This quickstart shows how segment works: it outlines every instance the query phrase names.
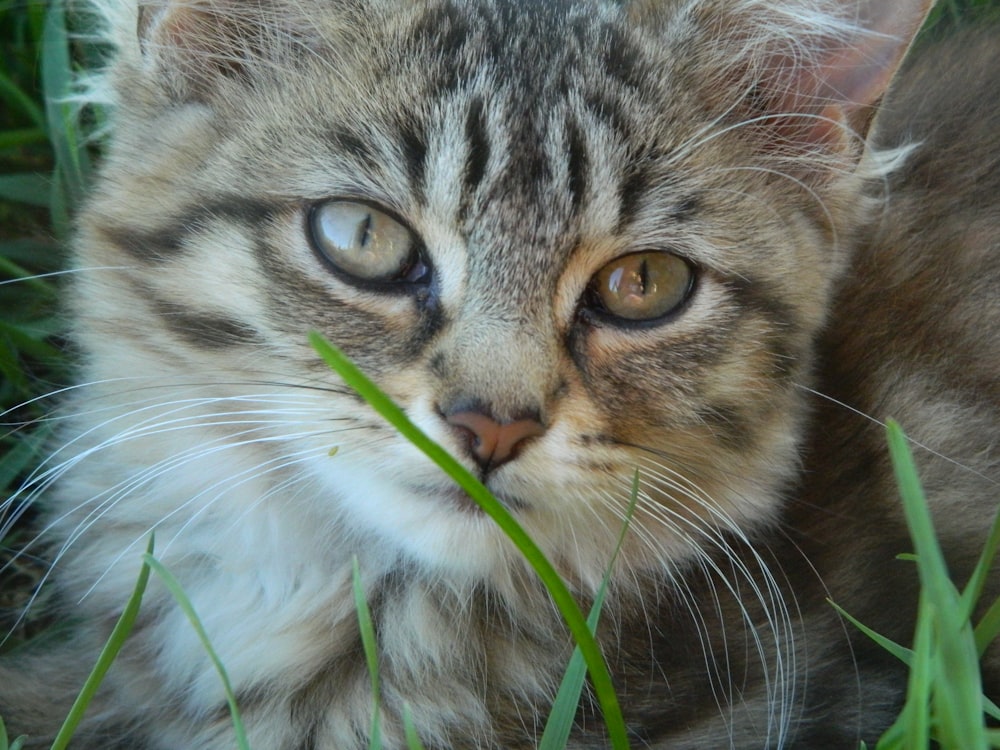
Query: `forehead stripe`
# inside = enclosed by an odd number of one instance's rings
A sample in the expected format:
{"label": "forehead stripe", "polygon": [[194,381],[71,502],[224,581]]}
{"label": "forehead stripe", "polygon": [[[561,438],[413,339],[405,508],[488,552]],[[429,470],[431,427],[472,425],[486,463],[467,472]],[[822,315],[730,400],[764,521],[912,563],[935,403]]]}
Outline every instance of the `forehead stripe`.
{"label": "forehead stripe", "polygon": [[565,126],[566,132],[567,163],[569,175],[569,189],[574,213],[579,214],[583,205],[588,187],[589,160],[584,137],[576,121],[572,118],[567,118]]}
{"label": "forehead stripe", "polygon": [[466,190],[471,192],[479,187],[485,175],[491,151],[486,125],[483,102],[480,97],[476,97],[471,103],[467,114],[465,132],[468,149],[465,169],[464,182]]}

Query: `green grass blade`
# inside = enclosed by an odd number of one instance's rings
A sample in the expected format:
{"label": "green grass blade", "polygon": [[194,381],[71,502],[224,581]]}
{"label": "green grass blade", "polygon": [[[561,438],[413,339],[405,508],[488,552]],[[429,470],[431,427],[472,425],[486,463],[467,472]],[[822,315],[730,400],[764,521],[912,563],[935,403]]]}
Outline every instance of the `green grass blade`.
{"label": "green grass blade", "polygon": [[[111,665],[121,649],[133,627],[149,577],[149,566],[144,562],[140,570],[133,592],[98,658],[97,662],[92,670],[51,746],[51,750],[64,750],[68,745],[85,712]],[[155,541],[151,535],[144,559],[150,556]]]}
{"label": "green grass blade", "polygon": [[169,570],[148,551],[143,557],[147,566],[154,571],[171,594],[192,625],[202,645],[213,664],[223,684],[232,719],[237,744],[240,750],[249,750],[249,745],[246,737],[245,730],[228,674],[222,662],[213,647],[201,621],[181,585]]}
{"label": "green grass blade", "polygon": [[412,711],[408,703],[404,703],[403,708],[403,717],[404,731],[408,750],[425,750],[417,732],[412,716]]}
{"label": "green grass blade", "polygon": [[42,84],[46,99],[46,112],[50,140],[56,160],[57,178],[53,186],[51,201],[54,225],[62,237],[68,230],[68,216],[72,207],[80,204],[85,194],[90,174],[90,161],[73,107],[67,100],[73,89],[73,72],[63,0],[53,0],[49,6],[42,37]]}
{"label": "green grass blade", "polygon": [[[550,711],[539,745],[537,750],[561,750],[565,748],[575,720],[586,675],[586,663],[578,645],[573,653]],[[600,613],[606,594],[606,588],[603,584],[595,599],[587,619],[587,624],[592,633],[596,632]]]}
{"label": "green grass blade", "polygon": [[974,633],[977,651],[980,656],[984,654],[989,645],[1000,635],[1000,599],[997,599],[989,608],[975,628]]}
{"label": "green grass blade", "polygon": [[0,722],[0,750],[23,750],[28,738],[27,736],[22,735],[14,739],[10,744],[8,749],[7,743],[7,739],[1,720]]}
{"label": "green grass blade", "polygon": [[23,128],[10,130],[0,131],[0,151],[5,151],[36,144],[42,144],[47,140],[48,136],[46,131],[38,128]]}
{"label": "green grass blade", "polygon": [[982,700],[983,702],[983,709],[984,713],[996,722],[1000,722],[1000,708],[994,702],[984,695]]}
{"label": "green grass blade", "polygon": [[930,704],[934,667],[933,606],[926,603],[922,596],[918,612],[917,626],[914,641],[914,656],[909,675],[906,703],[902,712],[904,747],[911,748],[926,748],[930,745],[931,731]]}
{"label": "green grass blade", "polygon": [[966,617],[971,618],[980,598],[986,583],[990,575],[997,552],[1000,547],[1000,510],[994,517],[992,525],[974,571],[962,593]]}
{"label": "green grass blade", "polygon": [[922,581],[935,594],[932,603],[941,604],[949,598],[948,589],[953,588],[949,578],[943,554],[937,542],[934,528],[925,497],[906,438],[898,424],[890,419],[887,424],[888,443],[894,471],[911,537],[914,543],[916,560]]}
{"label": "green grass blade", "polygon": [[19,284],[27,285],[40,296],[54,298],[58,295],[54,286],[49,282],[38,277],[10,258],[4,251],[9,247],[16,247],[14,243],[0,243],[0,274],[6,275]]}
{"label": "green grass blade", "polygon": [[43,129],[45,125],[44,111],[38,105],[33,98],[26,93],[4,72],[0,71],[0,99],[8,106],[9,110],[19,109],[30,118],[39,129]]}
{"label": "green grass blade", "polygon": [[381,728],[380,713],[381,707],[378,657],[376,639],[373,623],[361,580],[358,560],[355,555],[352,562],[352,585],[356,611],[358,616],[360,635],[370,678],[373,706],[372,726],[369,744],[369,750],[379,750],[382,744],[381,739]]}
{"label": "green grass blade", "polygon": [[988,747],[982,715],[982,690],[975,638],[960,594],[951,581],[906,438],[898,424],[890,420],[887,424],[889,450],[907,521],[917,557],[917,565],[927,609],[932,620],[935,651],[930,668],[934,680],[933,701],[937,739],[943,747],[965,750],[984,750]]}
{"label": "green grass blade", "polygon": [[4,200],[38,206],[45,207],[49,204],[51,178],[35,174],[0,175],[0,200]]}
{"label": "green grass blade", "polygon": [[627,731],[610,675],[599,647],[589,629],[582,613],[560,576],[534,542],[500,502],[473,476],[446,451],[417,428],[395,404],[362,373],[348,358],[316,332],[310,332],[310,343],[331,368],[401,434],[439,466],[495,521],[534,569],[548,590],[584,656],[614,750],[626,750],[628,746]]}
{"label": "green grass blade", "polygon": [[[576,646],[554,701],[537,750],[562,750],[566,747],[575,719],[586,676],[586,665],[580,648]],[[587,619],[587,624],[592,634],[596,632],[613,568],[621,549],[637,503],[639,487],[639,475],[638,470],[634,475],[626,518],[622,528],[611,560],[607,568]]]}
{"label": "green grass blade", "polygon": [[883,636],[862,623],[851,615],[832,600],[827,599],[828,603],[836,609],[840,615],[846,619],[869,638],[898,659],[908,666],[912,665],[913,655],[913,651]]}
{"label": "green grass blade", "polygon": [[[24,237],[0,240],[0,260],[29,265],[41,272],[49,271],[54,273],[63,269],[63,255],[62,248],[53,241]],[[23,270],[14,277],[21,277],[29,272]]]}

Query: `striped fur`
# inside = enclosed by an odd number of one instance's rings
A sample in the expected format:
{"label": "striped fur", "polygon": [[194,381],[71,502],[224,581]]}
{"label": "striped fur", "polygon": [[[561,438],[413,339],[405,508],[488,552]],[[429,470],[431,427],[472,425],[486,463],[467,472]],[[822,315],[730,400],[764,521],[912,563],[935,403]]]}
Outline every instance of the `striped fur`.
{"label": "striped fur", "polygon": [[[341,347],[433,438],[461,458],[510,508],[587,607],[611,561],[637,470],[641,486],[600,631],[636,746],[671,748],[853,747],[873,739],[901,702],[900,670],[846,630],[824,599],[829,595],[903,640],[914,599],[911,570],[892,559],[908,547],[875,419],[893,414],[939,457],[922,456],[957,571],[967,570],[996,497],[1000,350],[996,336],[997,218],[961,185],[950,191],[969,218],[952,218],[927,188],[944,172],[1000,160],[995,134],[936,153],[940,113],[962,111],[948,96],[990,103],[1000,96],[923,80],[954,48],[928,53],[882,109],[866,149],[871,116],[926,9],[924,1],[880,5],[826,0],[163,0],[135,5],[107,0],[99,9],[117,54],[86,96],[114,105],[114,125],[99,182],[80,220],[71,308],[82,358],[79,385],[54,408],[65,424],[52,454],[8,507],[38,502],[46,522],[24,554],[44,554],[75,635],[57,648],[0,662],[0,715],[44,744],[72,697],[76,666],[89,664],[131,589],[147,536],[188,592],[232,679],[254,748],[366,748],[372,707],[350,586],[351,559],[358,558],[378,637],[386,747],[402,747],[405,706],[428,749],[535,747],[573,644],[543,591],[510,542],[453,484],[325,368],[305,339],[315,329]],[[78,748],[231,747],[225,698],[211,662],[168,593],[154,581],[131,639],[78,737]],[[427,279],[391,285],[351,278],[309,246],[311,212],[330,197],[373,205],[414,232]],[[695,271],[689,297],[669,317],[622,321],[593,304],[592,278],[610,262],[639,250],[676,253]],[[477,465],[467,434],[451,417],[466,412],[540,425],[503,464]],[[601,721],[585,698],[570,745],[577,749],[606,747]],[[980,167],[981,191],[994,196],[997,170]],[[998,46],[986,38],[979,57],[996,62]],[[926,103],[912,89],[940,91]]]}

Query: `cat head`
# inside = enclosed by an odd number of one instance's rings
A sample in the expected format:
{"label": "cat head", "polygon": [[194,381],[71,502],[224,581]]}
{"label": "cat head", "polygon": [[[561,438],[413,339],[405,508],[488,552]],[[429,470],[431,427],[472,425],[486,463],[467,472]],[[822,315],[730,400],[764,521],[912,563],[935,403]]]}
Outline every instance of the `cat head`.
{"label": "cat head", "polygon": [[[327,370],[305,339],[316,329],[352,357],[424,431],[479,475],[572,581],[594,587],[611,557],[638,471],[639,494],[621,564],[638,568],[678,565],[774,519],[794,472],[804,407],[798,386],[809,380],[812,343],[867,206],[865,187],[886,162],[863,148],[871,113],[927,7],[925,2],[602,0],[268,0],[164,0],[109,12],[120,52],[106,79],[114,89],[116,130],[96,194],[81,223],[80,263],[111,270],[84,275],[76,288],[79,334],[93,383],[128,375],[155,384],[163,403],[121,415],[113,430],[156,414],[162,427],[186,397],[202,398],[183,431],[148,430],[114,442],[123,464],[176,467],[148,476],[162,502],[149,504],[161,518],[268,512],[302,515],[344,549],[410,560],[436,573],[476,579],[506,570],[515,556],[503,535],[454,484]],[[293,416],[263,424],[253,415],[276,413],[296,399]]]}

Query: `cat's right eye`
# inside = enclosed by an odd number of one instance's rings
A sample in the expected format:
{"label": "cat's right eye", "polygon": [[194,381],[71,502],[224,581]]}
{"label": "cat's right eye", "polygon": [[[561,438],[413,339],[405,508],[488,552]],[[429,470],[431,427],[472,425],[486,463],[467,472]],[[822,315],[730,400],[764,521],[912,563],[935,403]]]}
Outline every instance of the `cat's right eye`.
{"label": "cat's right eye", "polygon": [[692,293],[695,285],[695,270],[689,262],[675,254],[661,251],[647,251],[624,255],[605,265],[592,278],[584,299],[587,307],[600,315],[618,322],[631,323],[652,323],[662,320],[681,309]]}
{"label": "cat's right eye", "polygon": [[314,206],[309,213],[309,230],[313,246],[317,253],[336,270],[356,280],[375,283],[422,282],[429,276],[429,267],[425,261],[420,242],[411,230],[387,213],[362,202],[339,200],[328,200]]}

